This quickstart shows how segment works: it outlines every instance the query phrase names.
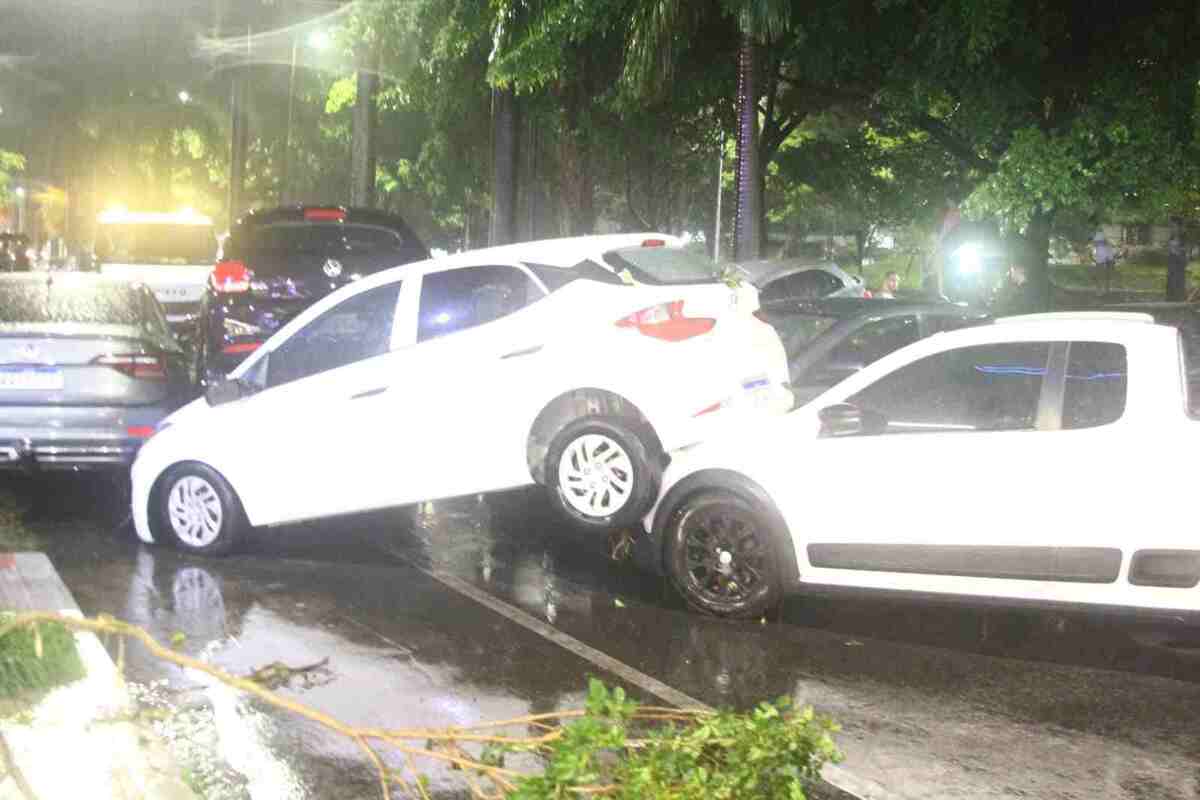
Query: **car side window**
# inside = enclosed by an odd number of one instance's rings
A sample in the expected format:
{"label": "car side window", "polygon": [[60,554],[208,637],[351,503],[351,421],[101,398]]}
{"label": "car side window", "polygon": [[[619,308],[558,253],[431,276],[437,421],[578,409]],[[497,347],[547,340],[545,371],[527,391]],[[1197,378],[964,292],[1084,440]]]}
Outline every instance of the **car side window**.
{"label": "car side window", "polygon": [[512,314],[542,297],[544,293],[527,274],[512,266],[491,265],[459,268],[428,274],[422,278],[418,328],[418,342],[424,341],[485,324]]}
{"label": "car side window", "polygon": [[926,314],[924,319],[928,335],[942,332],[946,332],[979,325],[985,321],[976,316],[968,316],[948,314]]}
{"label": "car side window", "polygon": [[361,292],[328,309],[295,333],[268,355],[266,387],[274,387],[386,353],[389,349],[401,282],[396,282]]}
{"label": "car side window", "polygon": [[1116,422],[1122,415],[1125,407],[1128,377],[1126,349],[1117,343],[1079,341],[1070,343],[1069,348],[1062,417],[1063,429],[1075,429],[1101,426]]}
{"label": "car side window", "polygon": [[908,433],[938,431],[981,431],[1034,429],[1037,418],[1042,384],[1046,371],[1050,347],[1049,342],[1011,342],[964,347],[928,356],[890,373],[848,399],[848,403],[881,418],[872,428],[887,433]]}
{"label": "car side window", "polygon": [[813,366],[808,380],[815,384],[832,385],[862,369],[889,354],[920,339],[919,329],[914,314],[873,321],[860,327],[832,349],[828,356]]}

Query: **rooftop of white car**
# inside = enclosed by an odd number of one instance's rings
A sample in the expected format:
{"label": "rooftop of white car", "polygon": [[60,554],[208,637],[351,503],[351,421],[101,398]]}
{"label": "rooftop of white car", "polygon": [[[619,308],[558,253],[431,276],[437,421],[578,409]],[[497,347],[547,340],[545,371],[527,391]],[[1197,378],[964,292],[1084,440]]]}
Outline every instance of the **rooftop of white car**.
{"label": "rooftop of white car", "polygon": [[1156,321],[1151,314],[1136,312],[1099,311],[1065,311],[1061,312],[1051,312],[1002,317],[995,320],[995,324],[1012,324],[1061,321],[1083,321],[1124,322],[1152,324]]}
{"label": "rooftop of white car", "polygon": [[640,233],[608,234],[572,237],[526,242],[472,250],[443,256],[440,260],[477,263],[481,260],[494,259],[502,261],[522,261],[561,267],[573,266],[591,255],[620,249],[653,245],[675,247],[682,244],[678,237],[656,232],[642,232]]}

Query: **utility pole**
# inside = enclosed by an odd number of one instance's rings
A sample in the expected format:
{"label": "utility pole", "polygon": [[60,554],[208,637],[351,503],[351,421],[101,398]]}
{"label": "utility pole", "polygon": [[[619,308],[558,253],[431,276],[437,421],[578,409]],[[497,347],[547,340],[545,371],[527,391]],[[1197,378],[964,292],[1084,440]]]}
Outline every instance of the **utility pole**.
{"label": "utility pole", "polygon": [[717,179],[713,255],[714,263],[720,263],[721,235],[722,211],[722,198],[725,144],[725,135],[722,131],[719,145]]}

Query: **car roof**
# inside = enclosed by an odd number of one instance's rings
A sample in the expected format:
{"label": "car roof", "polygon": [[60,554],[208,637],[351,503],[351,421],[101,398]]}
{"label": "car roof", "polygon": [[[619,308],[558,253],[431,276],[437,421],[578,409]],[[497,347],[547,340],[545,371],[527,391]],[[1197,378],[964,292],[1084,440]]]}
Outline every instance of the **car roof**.
{"label": "car roof", "polygon": [[306,222],[306,212],[317,210],[335,210],[344,213],[343,222],[353,224],[375,225],[383,227],[398,227],[408,231],[408,225],[402,217],[392,213],[365,207],[329,205],[312,205],[298,204],[264,209],[256,209],[249,211],[236,221],[235,227],[263,225],[288,222]]}
{"label": "car roof", "polygon": [[443,257],[437,260],[444,263],[478,264],[493,258],[504,262],[515,261],[527,262],[559,267],[573,267],[590,256],[611,251],[642,247],[645,241],[663,241],[663,246],[675,248],[683,246],[682,240],[672,235],[655,232],[621,233],[560,238],[516,243],[467,251]]}
{"label": "car roof", "polygon": [[921,298],[902,299],[836,297],[805,300],[787,300],[773,302],[765,305],[766,311],[827,316],[850,319],[859,316],[891,317],[918,313],[985,317],[990,313],[984,308],[956,304],[946,301],[934,301]]}

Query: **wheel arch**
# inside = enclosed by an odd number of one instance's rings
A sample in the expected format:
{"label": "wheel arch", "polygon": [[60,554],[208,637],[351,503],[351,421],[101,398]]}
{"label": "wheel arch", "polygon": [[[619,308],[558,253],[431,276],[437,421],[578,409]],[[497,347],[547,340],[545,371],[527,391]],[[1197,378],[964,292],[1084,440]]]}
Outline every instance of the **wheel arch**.
{"label": "wheel arch", "polygon": [[158,504],[160,495],[167,477],[170,473],[179,467],[191,464],[203,466],[217,474],[228,486],[245,514],[245,504],[235,486],[228,478],[225,472],[207,461],[195,458],[182,458],[166,464],[158,471],[151,483],[146,497],[146,501],[149,513],[153,514]]}
{"label": "wheel arch", "polygon": [[598,388],[579,388],[562,393],[549,402],[537,415],[527,436],[527,464],[531,475],[536,483],[545,484],[545,459],[551,444],[559,432],[569,424],[578,419],[591,416],[615,416],[634,420],[647,431],[648,438],[647,445],[657,451],[659,458],[663,453],[663,447],[658,435],[641,410],[631,401],[618,393]]}
{"label": "wheel arch", "polygon": [[763,510],[769,521],[777,559],[781,569],[781,583],[785,593],[793,591],[800,585],[799,565],[795,544],[785,520],[770,496],[757,482],[743,474],[732,470],[712,468],[692,473],[671,487],[659,503],[655,512],[650,536],[655,544],[659,571],[665,573],[667,540],[665,533],[667,523],[682,503],[695,494],[713,490],[727,491],[739,495]]}

